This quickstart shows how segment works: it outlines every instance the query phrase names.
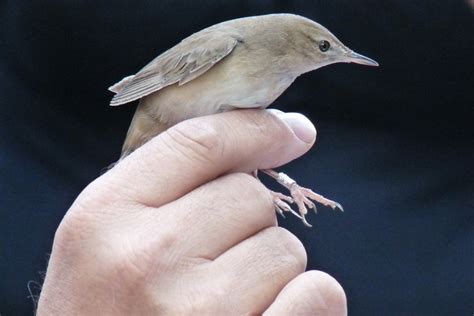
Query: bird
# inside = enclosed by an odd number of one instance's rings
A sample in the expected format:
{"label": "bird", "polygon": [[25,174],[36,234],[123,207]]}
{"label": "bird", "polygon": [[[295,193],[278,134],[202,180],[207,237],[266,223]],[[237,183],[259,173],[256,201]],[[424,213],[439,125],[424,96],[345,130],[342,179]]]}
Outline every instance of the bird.
{"label": "bird", "polygon": [[[126,136],[118,162],[151,139],[176,124],[187,119],[228,111],[242,109],[265,109],[285,91],[294,81],[300,75],[334,63],[354,63],[371,66],[379,66],[376,61],[355,52],[344,45],[338,38],[322,25],[308,18],[296,14],[280,13],[238,18],[213,25],[189,36],[151,61],[135,74],[124,78],[108,89],[115,94],[110,102],[110,106],[117,106],[140,100],[137,107]],[[290,212],[299,218],[307,226],[311,227],[305,216],[310,208],[316,210],[316,206],[313,201],[343,211],[340,204],[299,185],[286,174],[272,170],[261,170],[289,190],[291,196],[270,190],[276,212],[284,216],[284,212]],[[298,212],[292,209],[291,203],[297,204]]]}

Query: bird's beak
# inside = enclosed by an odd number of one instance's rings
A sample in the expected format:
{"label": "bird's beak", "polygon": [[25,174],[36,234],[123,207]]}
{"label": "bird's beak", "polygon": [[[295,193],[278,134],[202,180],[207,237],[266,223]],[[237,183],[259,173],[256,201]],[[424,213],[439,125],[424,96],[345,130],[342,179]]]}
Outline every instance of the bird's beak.
{"label": "bird's beak", "polygon": [[347,62],[355,63],[363,65],[372,66],[379,66],[379,65],[376,61],[371,59],[367,57],[350,50],[345,55]]}

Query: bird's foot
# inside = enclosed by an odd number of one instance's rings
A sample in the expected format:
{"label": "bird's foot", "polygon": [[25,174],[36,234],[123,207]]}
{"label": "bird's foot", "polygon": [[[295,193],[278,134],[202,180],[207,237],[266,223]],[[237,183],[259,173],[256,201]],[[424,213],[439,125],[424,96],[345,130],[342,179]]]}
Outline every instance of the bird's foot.
{"label": "bird's foot", "polygon": [[[317,211],[315,203],[313,201],[335,209],[337,208],[344,211],[342,206],[336,202],[326,198],[321,195],[316,193],[309,189],[300,186],[292,179],[283,173],[278,173],[272,170],[261,170],[265,173],[277,180],[277,182],[284,186],[290,191],[291,197],[275,192],[271,191],[276,211],[283,216],[283,211],[290,212],[300,218],[306,226],[311,227],[311,224],[308,223],[305,216],[308,212],[308,208]],[[297,205],[299,213],[292,210],[288,203],[294,203]]]}
{"label": "bird's foot", "polygon": [[289,212],[301,219],[301,215],[294,211],[288,203],[292,204],[294,202],[293,198],[278,192],[276,192],[269,190],[272,196],[275,209],[275,211],[279,214],[284,218],[285,218],[284,212]]}
{"label": "bird's foot", "polygon": [[321,195],[316,193],[309,189],[299,186],[296,182],[291,185],[289,189],[294,202],[297,206],[301,219],[306,226],[311,227],[311,225],[306,221],[305,216],[308,212],[308,208],[313,209],[316,214],[317,210],[314,201],[329,207],[333,209],[339,209],[342,211],[344,211],[342,206],[337,202],[326,198]]}

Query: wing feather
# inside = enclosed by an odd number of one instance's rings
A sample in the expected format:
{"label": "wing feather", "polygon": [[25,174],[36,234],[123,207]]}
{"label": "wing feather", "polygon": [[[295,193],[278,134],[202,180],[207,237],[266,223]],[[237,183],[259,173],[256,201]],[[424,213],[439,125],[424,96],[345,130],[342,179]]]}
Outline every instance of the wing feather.
{"label": "wing feather", "polygon": [[110,102],[110,106],[116,106],[137,100],[170,85],[175,84],[183,85],[198,77],[210,69],[214,65],[230,54],[238,43],[242,41],[240,34],[236,33],[235,29],[228,29],[216,30],[211,28],[192,35],[177,45],[157,57],[136,74],[123,84]]}

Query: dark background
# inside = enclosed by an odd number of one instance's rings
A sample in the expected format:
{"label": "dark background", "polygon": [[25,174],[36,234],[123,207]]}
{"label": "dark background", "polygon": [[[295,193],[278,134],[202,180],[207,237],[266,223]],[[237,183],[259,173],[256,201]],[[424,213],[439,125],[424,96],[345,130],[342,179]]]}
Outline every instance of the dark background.
{"label": "dark background", "polygon": [[346,207],[346,213],[336,213],[321,207],[318,215],[308,217],[315,227],[309,230],[293,217],[279,222],[299,237],[307,247],[309,259],[308,268],[326,271],[339,281],[347,292],[349,313],[353,315],[471,315],[474,311],[474,199],[473,59],[474,45],[473,12],[464,1],[345,0],[315,1],[202,1],[7,1],[0,4],[0,301],[0,314],[5,315],[33,314],[33,304],[27,288],[29,280],[34,295],[38,294],[55,230],[68,207],[80,191],[99,174],[101,169],[116,160],[135,106],[111,108],[108,103],[112,95],[106,88],[126,75],[134,73],[151,59],[189,34],[220,21],[248,15],[282,12],[298,13],[322,23],[352,49],[375,59],[382,65],[378,68],[341,64],[327,67],[299,78],[272,106],[283,110],[303,112],[318,128],[318,144],[306,155],[283,169],[304,185],[341,202]]}

